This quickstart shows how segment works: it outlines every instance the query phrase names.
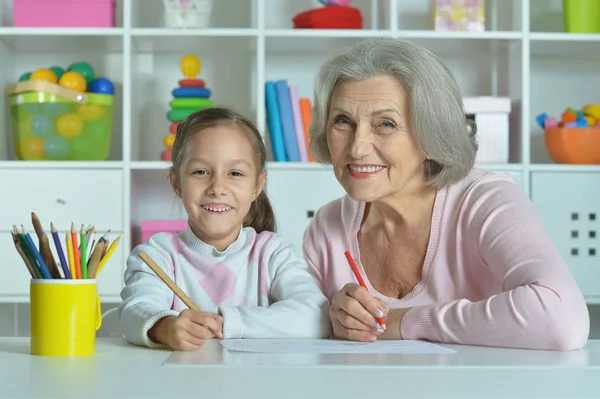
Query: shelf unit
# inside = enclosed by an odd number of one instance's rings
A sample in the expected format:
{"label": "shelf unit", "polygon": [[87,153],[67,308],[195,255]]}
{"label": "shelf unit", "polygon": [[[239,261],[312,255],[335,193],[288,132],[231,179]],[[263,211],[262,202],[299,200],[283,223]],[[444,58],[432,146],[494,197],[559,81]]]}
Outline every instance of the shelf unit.
{"label": "shelf unit", "polygon": [[[68,174],[77,182],[87,182],[91,173],[111,180],[111,207],[119,208],[120,220],[111,230],[123,233],[122,253],[111,260],[99,282],[105,301],[117,301],[127,253],[137,241],[139,224],[144,218],[184,217],[169,188],[166,171],[168,164],[159,160],[163,136],[167,134],[166,114],[172,91],[181,77],[178,60],[187,52],[199,55],[203,67],[199,77],[205,80],[217,104],[231,106],[251,118],[264,133],[267,129],[263,84],[267,79],[284,79],[299,86],[299,96],[312,97],[312,83],[319,64],[340,46],[365,37],[390,36],[415,41],[440,54],[455,75],[465,96],[508,96],[512,99],[511,127],[511,163],[478,166],[494,171],[510,173],[530,196],[541,215],[567,212],[553,208],[546,198],[573,195],[569,206],[584,213],[599,212],[598,204],[586,203],[568,181],[575,177],[591,196],[600,194],[600,165],[558,165],[551,162],[544,148],[542,131],[536,126],[535,117],[540,111],[558,116],[567,106],[578,107],[597,100],[600,35],[561,33],[561,0],[487,0],[486,32],[437,32],[427,26],[429,0],[355,0],[352,4],[362,10],[365,27],[360,30],[292,30],[292,15],[312,7],[317,2],[292,0],[215,0],[212,27],[205,29],[173,29],[162,27],[162,0],[121,0],[117,2],[117,27],[104,29],[32,28],[12,28],[5,12],[0,32],[0,83],[3,87],[16,81],[20,74],[40,67],[86,60],[115,83],[117,91],[110,156],[106,162],[26,162],[14,160],[6,96],[0,96],[0,171],[26,171],[24,184],[39,184],[37,173],[51,170],[56,181]],[[299,247],[310,212],[343,193],[328,167],[312,163],[270,163],[267,189],[273,201],[281,232]],[[590,303],[600,301],[600,273],[590,269],[594,258],[571,257],[573,242],[565,238],[564,228],[551,225],[550,233],[565,256],[575,266],[577,277],[598,282],[597,288],[586,291]],[[26,272],[14,254],[0,256],[0,269],[24,283],[0,283],[0,302],[27,302]],[[56,205],[51,192],[41,211],[33,188],[30,196],[17,199],[23,209],[35,210],[48,224]],[[0,237],[3,243],[12,223],[28,223],[28,212],[13,214],[14,220],[1,220]],[[551,173],[557,184],[541,189],[537,184],[537,174],[544,178]],[[96,223],[98,216],[89,208],[85,219],[74,222]],[[598,241],[589,239],[584,245],[600,249]],[[600,228],[591,221],[580,229]],[[8,191],[17,192],[22,188],[8,186]]]}

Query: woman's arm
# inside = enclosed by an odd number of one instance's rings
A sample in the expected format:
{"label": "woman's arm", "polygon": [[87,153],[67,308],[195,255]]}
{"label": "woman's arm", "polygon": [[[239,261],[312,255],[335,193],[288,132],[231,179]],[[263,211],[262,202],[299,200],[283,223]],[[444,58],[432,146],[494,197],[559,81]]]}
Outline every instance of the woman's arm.
{"label": "woman's arm", "polygon": [[267,307],[261,307],[221,306],[219,309],[224,319],[224,326],[223,331],[225,338],[322,338],[329,337],[331,333],[331,327],[328,315],[329,304],[327,299],[320,290],[315,279],[308,273],[306,261],[295,254],[293,246],[284,244],[279,236],[273,236],[270,244],[272,248],[268,266],[269,274],[272,278],[269,293],[274,303]]}
{"label": "woman's arm", "polygon": [[401,334],[404,339],[420,339],[446,343],[537,349],[566,350],[581,348],[587,340],[589,332],[589,315],[585,301],[576,282],[535,213],[535,209],[523,191],[514,182],[496,181],[490,184],[480,184],[469,193],[468,226],[456,226],[467,232],[464,238],[474,245],[478,246],[481,258],[495,278],[502,284],[502,293],[477,302],[461,299],[445,303],[414,307],[401,316]]}

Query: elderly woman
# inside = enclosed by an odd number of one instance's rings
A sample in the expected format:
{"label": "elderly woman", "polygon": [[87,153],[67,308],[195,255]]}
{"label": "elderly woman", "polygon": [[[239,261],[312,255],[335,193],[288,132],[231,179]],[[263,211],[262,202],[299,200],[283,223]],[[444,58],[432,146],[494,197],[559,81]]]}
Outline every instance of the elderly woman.
{"label": "elderly woman", "polygon": [[[311,151],[320,162],[332,164],[335,176],[348,195],[322,206],[304,234],[303,253],[324,294],[331,300],[330,314],[335,338],[372,342],[377,339],[416,339],[437,342],[504,347],[561,350],[581,348],[589,335],[589,316],[586,304],[575,280],[538,219],[527,196],[508,175],[491,173],[473,168],[477,150],[475,127],[467,123],[459,87],[449,71],[436,55],[417,45],[391,38],[364,41],[345,49],[325,62],[319,70],[315,87],[313,121],[310,127]],[[367,288],[360,286],[345,255],[346,250],[350,253]],[[375,317],[384,318],[385,332]]]}

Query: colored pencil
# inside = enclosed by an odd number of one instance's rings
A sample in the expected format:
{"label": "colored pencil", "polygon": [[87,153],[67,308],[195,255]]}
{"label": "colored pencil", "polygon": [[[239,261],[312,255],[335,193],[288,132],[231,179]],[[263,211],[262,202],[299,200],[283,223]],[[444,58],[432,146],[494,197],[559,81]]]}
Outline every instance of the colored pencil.
{"label": "colored pencil", "polygon": [[104,252],[104,248],[105,242],[103,238],[100,238],[93,251],[90,257],[90,261],[88,263],[88,278],[92,279],[96,278],[98,267],[101,259]]}
{"label": "colored pencil", "polygon": [[[368,291],[368,290],[364,281],[358,270],[358,269],[349,251],[345,251],[345,255],[360,285]],[[376,319],[381,326],[383,330],[386,330],[386,326],[385,323],[383,319],[377,317]]]}
{"label": "colored pencil", "polygon": [[36,280],[37,276],[36,272],[27,256],[27,255],[24,251],[19,240],[18,235],[13,232],[11,232],[12,237],[15,247],[23,260],[32,278]]}
{"label": "colored pencil", "polygon": [[24,235],[19,231],[16,225],[13,225],[13,232],[15,236],[17,236],[23,250],[36,273],[36,278],[41,279],[44,277],[39,267],[33,254],[30,249],[26,239]]}
{"label": "colored pencil", "polygon": [[[113,242],[110,246],[106,252],[102,257],[98,266],[98,269],[96,275],[99,275],[103,268],[116,249],[120,241],[121,237],[121,235],[119,235]],[[105,246],[109,245],[106,241]]]}
{"label": "colored pencil", "polygon": [[38,238],[39,246],[39,252],[47,266],[50,273],[54,279],[62,279],[62,277],[57,266],[53,255],[51,250],[49,241],[48,237],[45,232],[39,219],[33,211],[31,214],[31,218],[34,229]]}
{"label": "colored pencil", "polygon": [[33,254],[41,270],[42,274],[45,279],[53,279],[45,263],[40,254],[27,230],[22,225],[22,231]]}
{"label": "colored pencil", "polygon": [[80,234],[81,245],[80,256],[80,261],[81,273],[82,279],[87,279],[88,272],[87,267],[87,243],[88,237],[85,229],[83,224],[81,225]]}
{"label": "colored pencil", "polygon": [[76,279],[81,279],[82,277],[82,273],[80,263],[80,252],[77,238],[77,234],[74,225],[72,221],[71,228],[71,233],[72,243],[74,258],[74,262],[76,274]]}
{"label": "colored pencil", "polygon": [[69,265],[65,257],[58,233],[53,223],[51,223],[51,232],[53,239],[59,258],[62,270],[65,278],[68,279],[72,279],[71,274],[69,270]]}
{"label": "colored pencil", "polygon": [[67,249],[67,253],[71,278],[74,279],[76,278],[76,274],[74,256],[72,241],[70,234],[67,230],[65,233],[65,237]]}

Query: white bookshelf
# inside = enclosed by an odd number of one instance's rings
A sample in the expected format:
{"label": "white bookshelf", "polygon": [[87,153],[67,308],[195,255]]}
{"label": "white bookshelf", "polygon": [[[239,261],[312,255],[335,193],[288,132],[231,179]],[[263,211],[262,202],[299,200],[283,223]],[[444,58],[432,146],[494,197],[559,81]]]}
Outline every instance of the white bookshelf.
{"label": "white bookshelf", "polygon": [[[65,67],[74,61],[87,61],[116,84],[116,98],[110,158],[104,162],[26,162],[14,160],[6,95],[0,96],[0,171],[28,171],[23,187],[36,187],[36,172],[51,169],[58,181],[67,173],[77,181],[85,182],[92,171],[106,171],[117,177],[113,183],[120,194],[109,206],[118,207],[123,220],[111,230],[123,233],[122,251],[109,262],[99,282],[105,301],[118,301],[125,260],[131,246],[137,242],[139,224],[143,219],[183,217],[183,210],[177,204],[168,184],[166,163],[159,160],[163,136],[167,134],[166,114],[172,91],[182,77],[178,62],[185,53],[195,53],[202,61],[201,78],[205,80],[216,104],[230,106],[250,117],[266,133],[264,82],[269,79],[285,79],[299,86],[299,96],[312,98],[312,87],[316,69],[336,48],[359,39],[377,36],[392,36],[418,42],[438,53],[453,71],[465,96],[509,96],[512,102],[511,129],[511,163],[478,166],[494,171],[511,173],[528,194],[532,196],[537,174],[556,174],[556,187],[549,187],[549,199],[557,189],[562,196],[573,195],[573,207],[585,212],[597,205],[580,204],[582,198],[565,181],[576,175],[592,194],[600,194],[600,165],[558,165],[551,162],[544,148],[542,130],[535,124],[535,115],[542,112],[558,116],[567,106],[579,108],[588,102],[600,102],[597,86],[600,81],[599,35],[562,33],[560,0],[488,0],[486,32],[440,32],[429,30],[427,24],[429,0],[355,0],[352,4],[362,10],[364,22],[363,30],[293,30],[291,16],[316,5],[313,0],[215,0],[211,27],[206,29],[169,29],[162,27],[162,0],[119,0],[117,4],[118,26],[110,29],[12,28],[7,13],[3,14],[4,27],[0,26],[0,82],[3,87],[14,82],[24,72],[56,64]],[[299,247],[302,233],[308,221],[307,212],[343,194],[330,169],[319,165],[296,163],[269,163],[268,191],[275,207],[281,232]],[[0,283],[0,302],[28,301],[27,275],[10,243],[9,230],[13,223],[29,223],[29,212],[14,214],[14,220],[2,220],[0,227],[0,269],[4,276],[15,276],[10,283]],[[53,216],[35,189],[24,190],[20,187],[5,187],[0,174],[0,187],[18,200],[20,206],[37,212],[44,223],[49,224]],[[590,268],[594,258],[569,258],[581,270],[576,277],[600,279],[600,272]],[[532,198],[542,215],[548,213],[549,201],[545,198]],[[562,242],[561,230],[552,233],[568,259],[570,242]],[[90,208],[85,219],[75,223],[95,224],[98,215]],[[600,301],[600,283],[596,294],[588,293],[590,303]],[[597,239],[586,244],[600,249]],[[16,200],[2,199],[4,206]],[[9,0],[0,0],[5,10]],[[596,228],[591,224],[580,229]]]}

